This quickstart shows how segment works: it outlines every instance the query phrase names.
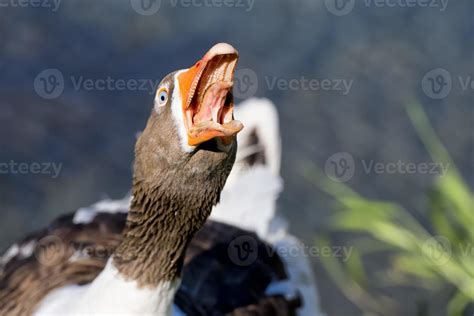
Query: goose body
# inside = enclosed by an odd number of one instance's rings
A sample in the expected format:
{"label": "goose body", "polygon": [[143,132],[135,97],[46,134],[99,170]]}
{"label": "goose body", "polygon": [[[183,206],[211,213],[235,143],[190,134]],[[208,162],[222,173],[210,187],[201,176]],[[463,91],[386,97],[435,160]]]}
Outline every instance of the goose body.
{"label": "goose body", "polygon": [[[147,297],[149,293],[123,280],[115,273],[109,274],[108,257],[115,249],[120,242],[120,234],[126,222],[126,212],[129,199],[117,201],[103,201],[75,213],[62,216],[52,223],[48,228],[27,237],[15,246],[20,248],[33,244],[38,250],[49,247],[50,252],[44,256],[30,253],[28,258],[18,252],[3,268],[3,280],[11,280],[15,282],[29,282],[24,289],[1,294],[0,301],[8,303],[2,306],[2,315],[25,315],[35,304],[34,315],[63,315],[73,307],[76,315],[78,310],[84,311],[78,298],[83,297],[94,284],[107,284],[102,290],[111,294],[112,300],[107,300],[101,295],[86,300],[89,306],[95,301],[110,313],[119,313],[109,307],[114,306],[121,309],[119,314],[144,315],[142,311],[125,313],[122,304],[130,304],[131,300],[115,302],[121,294],[120,290],[125,289],[130,299],[145,299],[145,302],[156,301],[156,297],[161,297],[161,293],[151,293],[153,297]],[[172,315],[218,315],[230,313],[237,315],[248,315],[242,311],[249,309],[258,311],[257,315],[293,315],[300,304],[297,292],[286,288],[274,288],[289,281],[282,261],[254,233],[214,221],[208,220],[204,226],[194,237],[187,250],[183,268],[182,283],[174,299]],[[258,257],[248,265],[243,265],[232,256],[227,255],[229,247],[236,240],[242,238],[255,240],[256,244],[253,249],[258,252]],[[83,211],[96,214],[92,220],[82,223],[75,223],[74,219]],[[102,275],[119,277],[120,279],[110,278],[105,282],[97,283],[96,279]],[[118,206],[120,202],[124,208],[116,208],[117,213],[111,213],[111,205]],[[89,315],[97,315],[97,308],[92,312],[83,313]],[[67,249],[61,247],[57,240],[62,240],[62,245],[69,245]],[[33,270],[35,275],[29,277]],[[73,262],[81,264],[74,266]]]}
{"label": "goose body", "polygon": [[[25,314],[46,315],[96,315],[100,314],[143,315],[319,315],[316,290],[308,263],[304,257],[279,256],[274,250],[301,246],[299,241],[288,233],[286,221],[276,216],[275,202],[282,188],[282,182],[279,176],[280,145],[277,115],[273,105],[268,100],[249,100],[236,109],[236,116],[244,122],[247,128],[240,134],[237,161],[221,194],[221,202],[212,209],[211,217],[192,238],[182,260],[182,273],[178,273],[176,278],[161,280],[148,287],[141,284],[145,277],[128,278],[114,265],[113,256],[123,242],[129,209],[133,209],[134,198],[129,196],[121,200],[104,200],[58,219],[45,230],[31,235],[9,249],[0,261],[0,302],[9,302],[0,311],[2,315],[21,315]],[[235,251],[248,241],[252,244],[251,251],[259,255],[249,261],[244,260]],[[23,283],[25,288],[19,291],[16,282]],[[146,274],[146,270],[139,266],[140,274]],[[179,145],[186,149],[186,142]]]}

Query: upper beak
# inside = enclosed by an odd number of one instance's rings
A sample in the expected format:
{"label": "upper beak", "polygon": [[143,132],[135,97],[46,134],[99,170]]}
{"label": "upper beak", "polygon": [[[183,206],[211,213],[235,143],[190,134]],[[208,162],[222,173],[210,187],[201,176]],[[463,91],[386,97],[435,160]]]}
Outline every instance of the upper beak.
{"label": "upper beak", "polygon": [[236,49],[229,44],[219,43],[211,48],[196,64],[187,70],[179,74],[178,79],[182,102],[182,107],[185,127],[186,127],[189,145],[195,146],[214,138],[218,137],[222,139],[225,144],[229,144],[235,136],[243,127],[242,123],[233,119],[233,97],[232,92],[234,71],[238,58],[238,53]]}

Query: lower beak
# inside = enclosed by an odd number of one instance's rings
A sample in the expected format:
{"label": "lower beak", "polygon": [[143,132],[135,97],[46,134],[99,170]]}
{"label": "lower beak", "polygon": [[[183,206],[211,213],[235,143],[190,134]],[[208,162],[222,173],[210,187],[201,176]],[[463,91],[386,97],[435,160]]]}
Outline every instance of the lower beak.
{"label": "lower beak", "polygon": [[189,145],[195,146],[215,138],[221,138],[225,145],[232,142],[236,134],[242,130],[243,126],[241,122],[234,120],[233,113],[233,109],[234,105],[232,92],[234,71],[238,58],[238,51],[229,44],[221,43],[214,46],[193,66],[178,76],[178,80],[181,94],[184,123],[186,127]]}

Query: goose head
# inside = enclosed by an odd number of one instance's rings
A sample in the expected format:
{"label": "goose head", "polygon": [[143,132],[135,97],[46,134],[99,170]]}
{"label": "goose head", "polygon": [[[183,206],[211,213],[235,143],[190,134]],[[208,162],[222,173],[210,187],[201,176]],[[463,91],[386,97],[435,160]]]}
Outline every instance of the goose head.
{"label": "goose head", "polygon": [[213,204],[217,203],[220,193],[234,162],[237,148],[236,135],[243,127],[242,123],[233,118],[233,97],[232,92],[234,71],[238,58],[238,51],[229,44],[221,43],[214,46],[190,68],[172,72],[163,79],[157,88],[153,108],[146,127],[137,142],[135,150],[134,185],[146,190],[159,190],[161,195],[170,194],[175,201],[179,201],[193,199],[196,205],[202,204],[203,200],[211,200]]}

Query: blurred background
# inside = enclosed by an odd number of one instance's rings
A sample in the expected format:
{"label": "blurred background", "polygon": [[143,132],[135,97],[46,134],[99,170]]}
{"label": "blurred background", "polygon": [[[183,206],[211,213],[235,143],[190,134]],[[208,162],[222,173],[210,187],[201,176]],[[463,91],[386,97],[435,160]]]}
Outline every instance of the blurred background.
{"label": "blurred background", "polygon": [[[283,147],[282,175],[286,186],[277,208],[291,222],[291,231],[309,247],[331,247],[331,255],[311,255],[323,311],[328,315],[472,315],[470,304],[474,299],[474,248],[473,243],[474,189],[474,3],[470,1],[443,1],[233,0],[159,0],[67,0],[0,0],[0,250],[59,215],[88,205],[104,197],[119,198],[129,192],[135,136],[145,124],[153,103],[155,85],[169,72],[190,66],[216,42],[229,42],[240,51],[235,94],[237,101],[253,96],[270,98],[278,107]],[[350,260],[336,250],[352,249]]]}

